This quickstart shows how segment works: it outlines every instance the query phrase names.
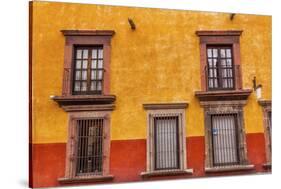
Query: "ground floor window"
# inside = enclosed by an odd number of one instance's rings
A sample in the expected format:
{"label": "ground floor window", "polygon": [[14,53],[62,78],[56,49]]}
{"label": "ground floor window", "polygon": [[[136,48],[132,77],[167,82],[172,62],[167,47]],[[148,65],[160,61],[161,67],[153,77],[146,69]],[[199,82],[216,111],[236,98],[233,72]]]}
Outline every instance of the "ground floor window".
{"label": "ground floor window", "polygon": [[75,159],[74,160],[76,163],[76,175],[86,175],[84,174],[100,175],[102,174],[103,154],[103,125],[104,121],[103,118],[98,118],[94,119],[80,119],[76,120],[77,138],[75,146],[77,146]]}
{"label": "ground floor window", "polygon": [[154,139],[153,144],[154,142],[154,156],[153,154],[155,165],[154,169],[157,170],[174,169],[178,169],[180,168],[180,164],[179,160],[180,156],[179,145],[179,117],[177,116],[161,116],[157,117],[157,115],[154,119]]}
{"label": "ground floor window", "polygon": [[238,131],[237,118],[237,114],[219,114],[215,115],[211,115],[211,139],[212,141],[211,146],[212,144],[213,163],[212,161],[213,166],[235,165],[239,164],[240,160],[239,155],[239,142]]}

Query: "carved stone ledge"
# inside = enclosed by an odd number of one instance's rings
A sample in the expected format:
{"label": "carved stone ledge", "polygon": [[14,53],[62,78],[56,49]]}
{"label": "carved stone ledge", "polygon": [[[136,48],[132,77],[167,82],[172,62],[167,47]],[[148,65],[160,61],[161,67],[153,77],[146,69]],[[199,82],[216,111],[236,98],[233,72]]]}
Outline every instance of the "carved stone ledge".
{"label": "carved stone ledge", "polygon": [[58,181],[60,184],[69,184],[86,183],[99,182],[112,181],[114,178],[114,176],[110,175],[106,175],[108,176],[101,176],[87,177],[83,177],[67,178],[59,178]]}
{"label": "carved stone ledge", "polygon": [[247,100],[252,91],[251,89],[245,89],[243,90],[236,90],[218,91],[197,91],[196,90],[195,95],[199,100],[200,101],[218,101],[235,100]]}
{"label": "carved stone ledge", "polygon": [[186,109],[188,106],[188,102],[180,102],[178,103],[149,103],[143,104],[144,109],[149,110],[165,109]]}
{"label": "carved stone ledge", "polygon": [[69,96],[54,96],[50,98],[57,102],[60,106],[73,105],[86,105],[105,104],[109,104],[114,102],[116,98],[115,95],[73,95]]}
{"label": "carved stone ledge", "polygon": [[64,36],[113,36],[115,33],[115,31],[111,30],[61,30],[61,32],[62,32]]}
{"label": "carved stone ledge", "polygon": [[183,170],[177,170],[161,171],[146,172],[142,172],[141,175],[142,178],[159,177],[160,176],[170,176],[185,175],[189,175],[193,174],[193,169],[187,169]]}
{"label": "carved stone ledge", "polygon": [[235,166],[219,167],[210,167],[212,168],[207,167],[205,168],[205,172],[208,173],[212,173],[225,172],[240,171],[249,171],[254,170],[254,165],[237,165],[239,166]]}
{"label": "carved stone ledge", "polygon": [[261,99],[257,101],[259,102],[258,103],[263,107],[270,107],[272,105],[272,101],[270,100]]}

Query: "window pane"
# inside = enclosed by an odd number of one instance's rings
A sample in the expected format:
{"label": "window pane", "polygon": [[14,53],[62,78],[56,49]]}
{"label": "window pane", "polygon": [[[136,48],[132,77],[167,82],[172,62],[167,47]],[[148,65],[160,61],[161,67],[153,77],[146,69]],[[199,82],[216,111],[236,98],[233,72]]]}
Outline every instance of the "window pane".
{"label": "window pane", "polygon": [[96,82],[94,81],[91,82],[91,87],[90,88],[92,91],[96,91],[97,90],[96,86]]}
{"label": "window pane", "polygon": [[231,50],[230,49],[226,49],[226,54],[229,59],[231,56]]}
{"label": "window pane", "polygon": [[91,67],[92,68],[97,68],[97,60],[92,60]]}
{"label": "window pane", "polygon": [[99,49],[98,52],[98,58],[101,58],[99,59],[103,58],[103,49]]}
{"label": "window pane", "polygon": [[76,63],[76,68],[79,69],[81,68],[81,60],[77,60]]}
{"label": "window pane", "polygon": [[103,68],[103,60],[99,60],[98,63],[98,68]]}
{"label": "window pane", "polygon": [[77,50],[76,57],[77,59],[81,59],[82,57],[82,50]]}
{"label": "window pane", "polygon": [[81,87],[81,91],[86,91],[87,89],[87,82],[80,82],[82,83]]}
{"label": "window pane", "polygon": [[102,79],[102,74],[103,72],[104,71],[100,70],[98,72],[98,79],[102,80],[100,79]]}
{"label": "window pane", "polygon": [[209,58],[212,57],[212,49],[207,49],[207,55]]}
{"label": "window pane", "polygon": [[75,74],[75,80],[80,80],[81,78],[81,72],[80,71],[76,71]]}
{"label": "window pane", "polygon": [[82,80],[87,80],[87,71],[82,71]]}
{"label": "window pane", "polygon": [[83,50],[83,59],[87,59],[88,57],[88,50]]}
{"label": "window pane", "polygon": [[88,60],[87,62],[87,60],[83,60],[83,64],[82,67],[83,69],[87,69]]}
{"label": "window pane", "polygon": [[92,52],[92,59],[97,59],[97,49],[93,49]]}
{"label": "window pane", "polygon": [[96,72],[97,71],[93,70],[91,72],[91,80],[96,80]]}
{"label": "window pane", "polygon": [[225,56],[225,49],[220,49],[220,55],[223,59]]}
{"label": "window pane", "polygon": [[227,59],[227,67],[232,67],[232,60],[231,59]]}
{"label": "window pane", "polygon": [[221,65],[222,67],[226,67],[226,60],[225,59],[221,59]]}
{"label": "window pane", "polygon": [[80,82],[75,82],[74,89],[74,91],[80,91]]}
{"label": "window pane", "polygon": [[97,83],[97,90],[100,91],[102,90],[102,86],[100,81],[98,82]]}
{"label": "window pane", "polygon": [[217,57],[218,55],[218,50],[217,49],[213,49],[213,57]]}

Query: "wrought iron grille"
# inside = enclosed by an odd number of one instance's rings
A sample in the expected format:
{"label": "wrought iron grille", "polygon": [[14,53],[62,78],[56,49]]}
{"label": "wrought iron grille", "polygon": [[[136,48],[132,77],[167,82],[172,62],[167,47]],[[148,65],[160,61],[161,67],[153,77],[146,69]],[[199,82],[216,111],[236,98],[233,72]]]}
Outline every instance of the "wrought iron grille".
{"label": "wrought iron grille", "polygon": [[102,90],[103,80],[104,71],[103,64],[103,47],[101,46],[96,46],[92,47],[77,47],[75,50],[74,68],[73,71],[74,71],[73,76],[73,93],[76,94],[101,94]]}
{"label": "wrought iron grille", "polygon": [[77,120],[77,153],[76,160],[76,175],[88,175],[86,174],[95,175],[100,175],[102,174],[103,158],[103,128],[104,120],[101,118],[97,119],[85,119]]}
{"label": "wrought iron grille", "polygon": [[212,127],[211,130],[212,142],[213,158],[213,166],[217,166],[236,165],[240,164],[239,140],[238,132],[237,115],[238,114],[220,114],[218,115],[212,115],[211,118],[211,123]]}
{"label": "wrought iron grille", "polygon": [[178,116],[166,116],[164,117],[154,117],[154,143],[155,161],[154,165],[155,165],[154,169],[157,170],[180,169],[179,150],[179,125]]}
{"label": "wrought iron grille", "polygon": [[211,46],[207,47],[207,59],[206,76],[207,86],[209,90],[235,89],[235,72],[232,54],[232,49],[231,47],[219,46]]}

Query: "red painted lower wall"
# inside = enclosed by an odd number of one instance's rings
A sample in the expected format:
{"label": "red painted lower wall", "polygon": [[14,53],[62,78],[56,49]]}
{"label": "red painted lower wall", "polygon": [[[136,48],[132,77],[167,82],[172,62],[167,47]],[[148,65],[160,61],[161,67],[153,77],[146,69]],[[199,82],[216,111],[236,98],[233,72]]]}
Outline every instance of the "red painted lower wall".
{"label": "red painted lower wall", "polygon": [[[110,158],[110,174],[114,175],[114,179],[113,182],[118,182],[141,181],[142,179],[140,173],[146,170],[146,139],[139,139],[137,140],[117,140],[111,141]],[[66,143],[56,143],[54,144],[32,144],[33,161],[32,164],[33,175],[32,173],[33,180],[32,187],[41,187],[58,186],[60,185],[57,180],[59,178],[64,177],[66,156]],[[193,175],[183,177],[200,177],[207,176],[204,171],[205,147],[204,136],[197,137],[188,137],[186,141],[187,155],[187,162],[188,168],[193,168]],[[256,171],[265,171],[261,165],[266,162],[265,149],[265,142],[263,133],[256,133],[254,134],[247,134],[246,137],[248,156],[249,162],[255,165]],[[212,174],[215,175],[221,175],[238,174],[236,173],[223,173],[219,174]],[[156,178],[158,179],[181,178],[177,176],[178,177],[168,177]]]}

